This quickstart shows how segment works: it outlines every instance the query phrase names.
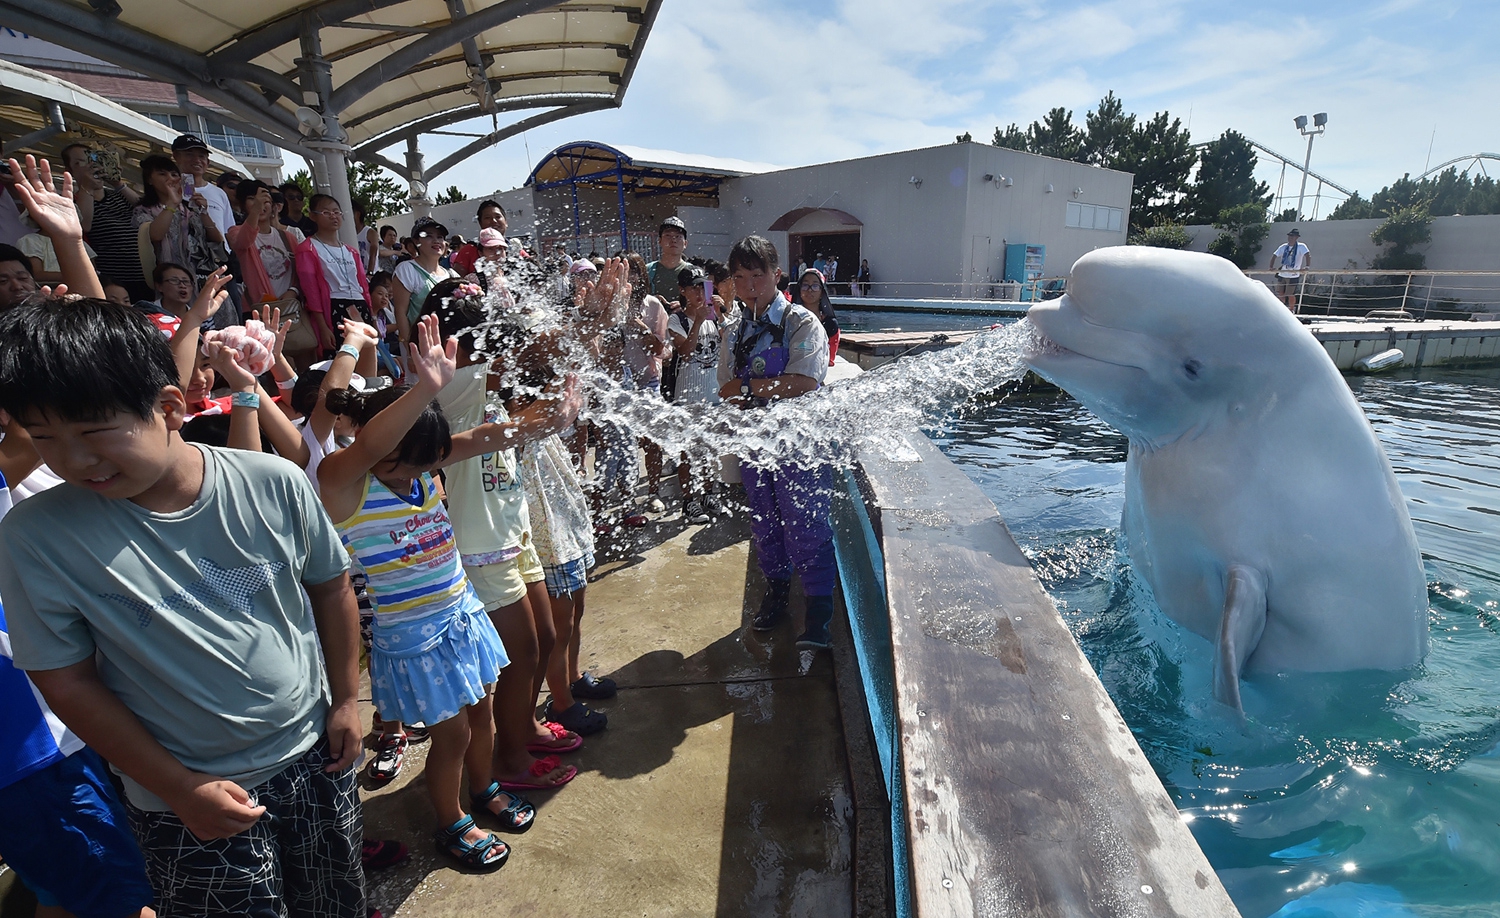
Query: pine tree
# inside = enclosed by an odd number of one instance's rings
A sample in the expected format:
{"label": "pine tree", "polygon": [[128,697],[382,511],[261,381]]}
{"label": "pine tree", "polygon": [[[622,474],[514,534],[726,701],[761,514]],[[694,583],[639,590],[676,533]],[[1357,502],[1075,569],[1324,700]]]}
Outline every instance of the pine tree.
{"label": "pine tree", "polygon": [[1095,109],[1087,113],[1085,120],[1085,130],[1080,150],[1082,161],[1107,168],[1132,171],[1131,164],[1138,152],[1135,148],[1136,118],[1134,113],[1126,115],[1122,101],[1110,90]]}
{"label": "pine tree", "polygon": [[1189,180],[1198,158],[1189,134],[1182,126],[1180,119],[1171,118],[1167,112],[1158,112],[1150,120],[1139,123],[1132,137],[1131,150],[1128,160],[1122,160],[1117,168],[1134,173],[1130,221],[1133,226],[1146,227],[1186,222],[1189,212],[1187,197],[1190,187]]}
{"label": "pine tree", "polygon": [[1028,150],[1026,133],[1017,124],[1013,123],[1003,130],[997,126],[995,130],[992,145],[999,147],[1023,151]]}
{"label": "pine tree", "polygon": [[1026,134],[1027,148],[1029,152],[1064,160],[1079,161],[1083,144],[1083,134],[1072,121],[1072,112],[1061,107],[1051,109],[1041,122],[1033,122],[1028,128]]}
{"label": "pine tree", "polygon": [[1221,212],[1254,202],[1264,208],[1269,206],[1271,196],[1267,183],[1255,181],[1254,173],[1258,159],[1254,149],[1244,136],[1233,130],[1227,130],[1220,138],[1205,145],[1200,152],[1197,179],[1188,196],[1192,223],[1212,223],[1219,219]]}

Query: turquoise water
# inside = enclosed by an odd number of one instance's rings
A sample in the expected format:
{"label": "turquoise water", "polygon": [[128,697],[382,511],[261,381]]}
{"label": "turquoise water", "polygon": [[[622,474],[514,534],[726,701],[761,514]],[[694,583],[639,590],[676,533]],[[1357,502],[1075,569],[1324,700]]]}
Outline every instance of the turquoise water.
{"label": "turquoise water", "polygon": [[1245,683],[1246,724],[1240,727],[1211,699],[1210,645],[1161,615],[1128,566],[1119,531],[1126,443],[1063,392],[1017,395],[971,408],[936,439],[997,505],[1245,918],[1385,918],[1389,916],[1493,916],[1500,910],[1500,539],[1500,370],[1478,371],[1423,371],[1419,376],[1350,379],[1350,385],[1377,429],[1409,504],[1429,581],[1432,648],[1423,665],[1399,673],[1305,674],[1251,679]]}

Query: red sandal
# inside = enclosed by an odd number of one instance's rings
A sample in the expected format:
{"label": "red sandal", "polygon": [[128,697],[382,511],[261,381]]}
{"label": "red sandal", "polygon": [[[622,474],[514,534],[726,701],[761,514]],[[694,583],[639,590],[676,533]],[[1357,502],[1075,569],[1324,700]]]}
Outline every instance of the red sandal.
{"label": "red sandal", "polygon": [[[541,784],[502,780],[497,782],[502,789],[509,791],[537,791],[557,789],[568,783],[578,775],[578,769],[573,766],[566,766],[561,779],[549,784]],[[558,768],[561,761],[555,756],[550,755],[536,760],[526,773],[531,777],[539,779]]]}
{"label": "red sandal", "polygon": [[559,724],[551,721],[547,721],[542,724],[550,731],[555,741],[562,741],[571,736],[571,741],[562,746],[552,745],[542,742],[527,743],[528,752],[542,754],[569,753],[581,748],[583,741],[582,737]]}

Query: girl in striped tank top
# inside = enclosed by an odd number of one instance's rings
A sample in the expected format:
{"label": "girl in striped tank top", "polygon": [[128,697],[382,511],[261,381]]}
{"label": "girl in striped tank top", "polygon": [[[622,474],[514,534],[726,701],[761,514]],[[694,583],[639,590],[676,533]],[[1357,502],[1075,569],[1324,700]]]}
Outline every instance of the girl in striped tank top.
{"label": "girl in striped tank top", "polygon": [[495,812],[487,803],[501,803],[489,791],[494,733],[491,692],[500,670],[508,663],[504,647],[464,574],[449,518],[431,479],[433,470],[499,448],[499,434],[490,424],[453,436],[434,398],[455,375],[456,340],[440,341],[436,316],[426,316],[418,323],[411,357],[414,385],[363,394],[346,409],[358,428],[353,444],[324,458],[318,469],[322,500],[356,566],[365,572],[374,613],[370,667],[373,699],[382,719],[426,723],[432,740],[425,770],[428,792],[438,817],[437,846],[466,868],[497,870],[509,856],[509,846],[482,829],[464,811],[460,797],[464,764],[470,771],[470,793],[514,832],[529,829],[535,812]]}

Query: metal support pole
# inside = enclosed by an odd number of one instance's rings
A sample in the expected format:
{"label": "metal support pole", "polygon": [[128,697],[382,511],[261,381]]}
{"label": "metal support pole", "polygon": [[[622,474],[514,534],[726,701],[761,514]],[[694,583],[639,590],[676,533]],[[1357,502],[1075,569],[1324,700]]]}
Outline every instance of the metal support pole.
{"label": "metal support pole", "polygon": [[570,182],[574,230],[574,251],[582,252],[579,245],[581,231],[579,204],[577,190],[577,182]]}
{"label": "metal support pole", "polygon": [[431,216],[432,202],[427,193],[427,189],[424,158],[419,146],[419,137],[414,133],[407,136],[406,165],[409,176],[409,203],[414,219]]}
{"label": "metal support pole", "polygon": [[628,228],[625,192],[623,182],[623,167],[617,157],[616,169],[618,204],[621,240],[621,253],[629,252],[630,246],[628,236]]}
{"label": "metal support pole", "polygon": [[1410,291],[1412,276],[1412,272],[1408,272],[1405,284],[1400,308],[1405,311]]}
{"label": "metal support pole", "polygon": [[67,125],[61,105],[58,101],[49,101],[43,109],[48,123],[39,129],[25,135],[11,139],[5,145],[8,153],[16,152],[28,147],[40,144],[66,131]]}
{"label": "metal support pole", "polygon": [[[333,197],[343,215],[339,233],[340,241],[347,245],[357,247],[353,215],[352,199],[347,170],[347,155],[351,150],[337,114],[329,102],[332,97],[331,63],[323,56],[318,21],[307,14],[301,21],[301,56],[296,62],[299,67],[304,103],[317,106],[322,118],[321,131],[313,130],[318,136],[310,137],[306,145],[312,152],[321,154],[323,174],[317,183],[319,188]],[[319,156],[312,159],[315,177],[318,170]]]}
{"label": "metal support pole", "polygon": [[1312,133],[1308,135],[1308,142],[1301,183],[1297,213],[1297,219],[1301,221],[1303,210],[1303,202],[1310,164],[1311,152],[1316,133]]}
{"label": "metal support pole", "polygon": [[1435,274],[1429,274],[1429,283],[1424,300],[1422,315],[1423,320],[1427,318],[1433,286],[1435,282]]}

